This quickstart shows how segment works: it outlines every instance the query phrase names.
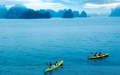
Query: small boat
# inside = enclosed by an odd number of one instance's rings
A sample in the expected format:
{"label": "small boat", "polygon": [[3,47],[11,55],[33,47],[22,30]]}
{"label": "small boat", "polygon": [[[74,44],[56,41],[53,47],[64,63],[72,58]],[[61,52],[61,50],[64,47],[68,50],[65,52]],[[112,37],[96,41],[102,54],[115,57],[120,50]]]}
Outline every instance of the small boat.
{"label": "small boat", "polygon": [[58,68],[63,62],[63,60],[59,62],[57,66],[53,65],[52,67],[54,68],[47,68],[44,72],[44,73],[55,69],[56,68]]}
{"label": "small boat", "polygon": [[106,57],[110,54],[108,53],[106,54],[102,54],[104,55],[98,56],[88,57],[88,59],[94,59]]}

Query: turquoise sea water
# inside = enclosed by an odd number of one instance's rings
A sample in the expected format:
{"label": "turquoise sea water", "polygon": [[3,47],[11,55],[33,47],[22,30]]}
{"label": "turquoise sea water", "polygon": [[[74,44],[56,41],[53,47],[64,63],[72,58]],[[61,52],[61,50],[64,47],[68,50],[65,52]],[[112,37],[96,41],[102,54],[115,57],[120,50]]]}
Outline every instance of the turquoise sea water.
{"label": "turquoise sea water", "polygon": [[[120,22],[120,18],[79,18],[69,19],[53,18],[51,19],[31,19],[27,20],[23,19],[0,19],[0,75],[44,75],[44,70],[49,67],[45,64],[51,62],[54,64],[56,61],[60,62],[58,61],[64,60],[63,64],[63,68],[58,67],[60,68],[54,70],[50,72],[45,73],[45,75],[91,75],[95,74],[99,75],[103,74],[104,75],[108,74],[111,75],[115,74],[119,75],[120,73]],[[102,54],[109,53],[109,56],[102,59],[88,60],[87,58],[94,55],[95,54],[91,54],[91,52],[96,53],[94,52],[100,53],[98,52],[102,52]]]}

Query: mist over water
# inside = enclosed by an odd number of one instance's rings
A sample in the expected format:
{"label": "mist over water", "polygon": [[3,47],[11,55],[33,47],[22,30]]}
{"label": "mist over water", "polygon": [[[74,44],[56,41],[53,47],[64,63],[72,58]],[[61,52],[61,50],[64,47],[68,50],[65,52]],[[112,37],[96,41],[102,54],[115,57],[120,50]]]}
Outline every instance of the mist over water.
{"label": "mist over water", "polygon": [[[51,72],[46,73],[46,75],[70,75],[91,74],[120,74],[119,70],[120,62],[119,58],[120,50],[120,18],[79,18],[69,19],[53,18],[48,20],[44,19],[31,19],[27,20],[23,19],[14,19],[10,20],[6,19],[0,19],[0,75],[16,75],[20,74],[21,75],[31,74],[38,75],[42,75],[44,74],[44,70],[49,67],[44,63],[47,63],[52,62],[53,64],[57,61],[60,62],[58,61],[64,60],[63,64],[63,68],[59,68],[54,70]],[[109,53],[109,56],[102,59],[90,60],[86,59],[89,57],[95,55],[90,52],[96,53],[95,52],[99,53],[100,52],[103,54]]]}

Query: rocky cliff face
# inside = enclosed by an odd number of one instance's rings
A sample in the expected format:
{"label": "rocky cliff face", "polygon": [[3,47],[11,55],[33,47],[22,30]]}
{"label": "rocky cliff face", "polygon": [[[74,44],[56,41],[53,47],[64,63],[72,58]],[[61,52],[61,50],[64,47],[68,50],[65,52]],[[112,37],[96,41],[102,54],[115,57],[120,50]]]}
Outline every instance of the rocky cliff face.
{"label": "rocky cliff face", "polygon": [[5,18],[7,14],[7,10],[5,5],[0,5],[0,18]]}
{"label": "rocky cliff face", "polygon": [[87,13],[84,11],[82,11],[80,17],[87,17]]}
{"label": "rocky cliff face", "polygon": [[6,19],[16,19],[24,13],[27,9],[24,5],[20,4],[18,4],[10,8],[6,16]]}
{"label": "rocky cliff face", "polygon": [[33,9],[28,9],[18,18],[25,19],[33,19],[38,18],[42,18],[42,13],[41,15],[38,11],[34,11]]}
{"label": "rocky cliff face", "polygon": [[111,10],[111,15],[110,13],[109,17],[120,17],[120,5],[118,6],[114,9]]}
{"label": "rocky cliff face", "polygon": [[38,12],[43,14],[48,11],[50,13],[51,17],[62,17],[63,16],[63,12],[64,14],[67,10],[68,9],[60,10],[57,12],[51,9],[46,9],[48,10],[43,9],[39,9],[41,10],[38,10]]}
{"label": "rocky cliff face", "polygon": [[74,18],[75,17],[80,17],[79,11],[73,11]]}
{"label": "rocky cliff face", "polygon": [[18,18],[21,19],[34,19],[47,18],[51,18],[50,13],[48,12],[43,13],[39,13],[39,12],[32,9],[28,9]]}
{"label": "rocky cliff face", "polygon": [[63,15],[67,10],[68,9],[63,9],[65,10],[59,10],[57,13],[56,17],[62,17]]}
{"label": "rocky cliff face", "polygon": [[67,10],[63,15],[63,18],[74,18],[74,16],[71,9]]}
{"label": "rocky cliff face", "polygon": [[51,18],[50,14],[47,10],[47,12],[43,13],[43,18]]}

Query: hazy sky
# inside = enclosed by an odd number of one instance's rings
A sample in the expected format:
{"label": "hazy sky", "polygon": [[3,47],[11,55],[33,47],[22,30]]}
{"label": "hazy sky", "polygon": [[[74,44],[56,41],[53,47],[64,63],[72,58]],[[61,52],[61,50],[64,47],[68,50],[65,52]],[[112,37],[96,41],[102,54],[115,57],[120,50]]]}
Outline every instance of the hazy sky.
{"label": "hazy sky", "polygon": [[8,8],[16,4],[24,4],[26,7],[31,8],[36,10],[41,9],[52,9],[56,11],[60,10],[61,9],[66,9],[64,8],[68,9],[71,8],[72,10],[76,10],[80,11],[84,10],[88,13],[95,13],[93,12],[98,13],[104,12],[102,13],[110,12],[111,10],[111,8],[115,8],[116,6],[120,4],[120,0],[0,0],[0,4],[5,4]]}

